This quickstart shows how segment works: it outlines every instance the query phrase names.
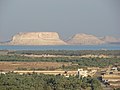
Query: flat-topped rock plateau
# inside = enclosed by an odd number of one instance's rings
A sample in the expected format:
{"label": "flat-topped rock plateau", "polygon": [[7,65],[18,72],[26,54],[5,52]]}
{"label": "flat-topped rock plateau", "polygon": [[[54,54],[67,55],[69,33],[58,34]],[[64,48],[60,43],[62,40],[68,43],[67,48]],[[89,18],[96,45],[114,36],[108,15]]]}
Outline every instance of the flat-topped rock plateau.
{"label": "flat-topped rock plateau", "polygon": [[76,34],[70,39],[65,42],[64,41],[60,39],[59,34],[55,32],[26,32],[22,33],[19,33],[13,36],[11,40],[6,42],[0,42],[0,45],[93,45],[108,44],[120,44],[120,38],[110,37],[112,36],[98,37],[93,35],[81,33],[80,34]]}
{"label": "flat-topped rock plateau", "polygon": [[66,43],[60,39],[58,33],[54,32],[28,32],[24,33],[19,33],[14,36],[13,36],[12,40],[7,44],[11,45],[66,45]]}

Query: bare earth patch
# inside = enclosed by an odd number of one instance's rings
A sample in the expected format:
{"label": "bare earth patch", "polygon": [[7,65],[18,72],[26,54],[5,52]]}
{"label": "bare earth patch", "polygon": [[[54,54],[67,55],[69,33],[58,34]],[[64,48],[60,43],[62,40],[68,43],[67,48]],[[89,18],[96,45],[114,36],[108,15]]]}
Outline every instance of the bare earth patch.
{"label": "bare earth patch", "polygon": [[33,69],[31,68],[40,69],[52,69],[50,68],[55,69],[61,67],[63,66],[61,65],[67,66],[71,64],[69,63],[64,63],[50,62],[0,62],[0,70],[3,71],[1,70],[6,71],[12,71],[17,69],[20,68]]}

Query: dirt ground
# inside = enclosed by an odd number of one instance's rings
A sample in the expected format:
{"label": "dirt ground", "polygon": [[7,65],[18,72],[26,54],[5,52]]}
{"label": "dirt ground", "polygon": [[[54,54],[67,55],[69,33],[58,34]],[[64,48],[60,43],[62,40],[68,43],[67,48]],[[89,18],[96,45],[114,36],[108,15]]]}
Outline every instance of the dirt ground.
{"label": "dirt ground", "polygon": [[63,65],[66,66],[70,65],[70,63],[64,63],[50,62],[0,62],[0,71],[11,71],[21,69],[28,69],[26,70],[35,69],[44,69],[48,70],[46,69],[51,70],[49,69],[53,70],[51,69],[56,69],[63,66]]}

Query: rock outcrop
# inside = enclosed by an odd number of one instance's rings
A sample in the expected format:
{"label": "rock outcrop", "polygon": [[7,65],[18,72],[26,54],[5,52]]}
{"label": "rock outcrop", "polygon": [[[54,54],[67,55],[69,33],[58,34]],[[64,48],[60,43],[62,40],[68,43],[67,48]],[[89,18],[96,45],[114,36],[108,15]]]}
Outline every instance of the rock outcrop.
{"label": "rock outcrop", "polygon": [[110,44],[120,44],[120,38],[116,38],[111,36],[105,36],[105,37],[100,40],[102,40],[107,43]]}
{"label": "rock outcrop", "polygon": [[101,40],[95,36],[86,34],[77,34],[75,35],[71,38],[71,39],[67,41],[68,44],[77,45],[96,45],[103,44],[105,42]]}
{"label": "rock outcrop", "polygon": [[12,45],[66,45],[66,43],[60,39],[58,33],[54,32],[29,32],[25,33],[18,33],[17,35],[13,36],[13,37],[9,44]]}
{"label": "rock outcrop", "polygon": [[72,38],[65,42],[60,39],[58,33],[54,32],[28,32],[24,33],[19,33],[14,36],[13,37],[11,41],[7,42],[0,42],[0,45],[92,45],[107,44],[120,44],[120,38],[117,38],[109,36],[104,37],[100,38],[97,37],[93,35],[83,34],[77,34],[72,37]]}

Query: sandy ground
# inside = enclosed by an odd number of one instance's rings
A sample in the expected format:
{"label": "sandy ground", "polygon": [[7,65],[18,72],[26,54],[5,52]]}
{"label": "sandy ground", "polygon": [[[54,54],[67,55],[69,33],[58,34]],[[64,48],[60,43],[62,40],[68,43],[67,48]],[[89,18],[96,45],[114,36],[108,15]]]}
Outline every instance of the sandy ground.
{"label": "sandy ground", "polygon": [[50,62],[0,62],[0,70],[3,71],[1,70],[5,71],[9,71],[16,70],[19,68],[27,68],[27,70],[29,70],[33,68],[38,69],[55,69],[61,67],[63,65],[67,66],[71,64],[69,63],[64,63]]}

